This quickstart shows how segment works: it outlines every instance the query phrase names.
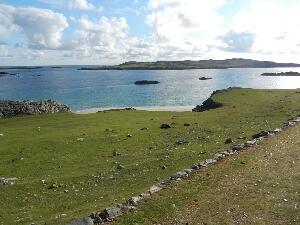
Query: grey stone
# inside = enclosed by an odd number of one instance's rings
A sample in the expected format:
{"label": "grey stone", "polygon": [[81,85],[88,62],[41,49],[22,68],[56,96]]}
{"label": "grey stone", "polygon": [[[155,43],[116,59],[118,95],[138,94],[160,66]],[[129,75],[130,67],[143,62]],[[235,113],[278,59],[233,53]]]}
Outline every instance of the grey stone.
{"label": "grey stone", "polygon": [[10,117],[20,115],[36,115],[46,113],[68,112],[70,109],[68,106],[64,105],[52,100],[45,100],[35,101],[31,100],[17,101],[12,101],[0,100],[0,117]]}
{"label": "grey stone", "polygon": [[175,144],[179,145],[188,144],[189,142],[190,141],[183,139],[181,139],[175,142],[177,143]]}
{"label": "grey stone", "polygon": [[161,190],[162,188],[155,185],[153,186],[149,189],[149,193],[152,194],[153,194]]}
{"label": "grey stone", "polygon": [[139,202],[140,202],[142,198],[139,196],[134,196],[136,197],[132,197],[127,200],[127,203],[132,206],[137,206]]}
{"label": "grey stone", "polygon": [[117,166],[118,171],[119,170],[122,170],[126,168],[124,166],[120,164],[120,165]]}
{"label": "grey stone", "polygon": [[17,179],[18,178],[0,178],[0,186],[9,185],[14,185]]}
{"label": "grey stone", "polygon": [[261,132],[252,136],[253,139],[256,139],[262,137],[267,137],[269,135],[269,131],[261,131]]}
{"label": "grey stone", "polygon": [[245,147],[244,144],[240,144],[233,146],[233,148],[232,149],[236,151],[240,151],[241,150]]}
{"label": "grey stone", "polygon": [[245,146],[248,147],[252,146],[252,145],[256,144],[257,140],[256,142],[256,139],[252,139],[254,140],[250,140],[245,143]]}
{"label": "grey stone", "polygon": [[119,216],[122,215],[122,209],[119,207],[110,207],[112,208],[107,208],[103,210],[103,211],[99,213],[99,219],[100,217],[103,221],[108,222],[113,220]]}
{"label": "grey stone", "polygon": [[80,220],[78,220],[74,221],[68,224],[69,225],[94,225],[94,223],[92,219],[93,218],[88,217]]}

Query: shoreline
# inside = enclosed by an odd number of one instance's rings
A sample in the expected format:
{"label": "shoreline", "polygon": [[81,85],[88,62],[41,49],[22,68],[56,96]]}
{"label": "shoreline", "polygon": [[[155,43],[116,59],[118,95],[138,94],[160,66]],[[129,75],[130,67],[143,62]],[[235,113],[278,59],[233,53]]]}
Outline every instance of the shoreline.
{"label": "shoreline", "polygon": [[[143,106],[139,107],[131,107],[133,108],[140,111],[148,111],[167,112],[192,112],[192,109],[196,107],[194,106]],[[101,112],[111,110],[113,110],[124,109],[128,107],[98,107],[96,108],[92,108],[81,110],[72,111],[73,113],[78,114],[91,114],[96,113],[100,111]]]}

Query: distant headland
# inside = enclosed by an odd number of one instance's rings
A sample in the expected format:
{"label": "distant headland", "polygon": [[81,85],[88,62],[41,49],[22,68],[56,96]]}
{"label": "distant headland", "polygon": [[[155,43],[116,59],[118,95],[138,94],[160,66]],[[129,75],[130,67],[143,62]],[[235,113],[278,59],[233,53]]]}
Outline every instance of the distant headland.
{"label": "distant headland", "polygon": [[176,70],[199,69],[218,69],[241,68],[267,68],[290,67],[300,67],[300,64],[290,63],[278,63],[270,61],[261,61],[249,59],[233,58],[234,59],[216,60],[204,60],[194,61],[190,60],[180,61],[168,61],[146,62],[140,62],[132,61],[126,62],[122,64],[113,66],[85,67],[80,68],[79,70]]}

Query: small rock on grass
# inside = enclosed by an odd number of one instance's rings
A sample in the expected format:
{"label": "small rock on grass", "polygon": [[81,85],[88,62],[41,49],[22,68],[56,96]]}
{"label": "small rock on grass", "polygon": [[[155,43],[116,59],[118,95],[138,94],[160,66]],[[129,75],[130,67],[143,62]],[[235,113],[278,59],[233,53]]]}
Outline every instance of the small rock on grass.
{"label": "small rock on grass", "polygon": [[120,165],[117,166],[118,171],[119,170],[122,170],[126,168],[124,166],[120,164]]}
{"label": "small rock on grass", "polygon": [[168,129],[172,128],[170,124],[161,124],[160,127],[162,129]]}
{"label": "small rock on grass", "polygon": [[225,144],[229,144],[233,143],[233,140],[230,138],[229,138],[225,140]]}

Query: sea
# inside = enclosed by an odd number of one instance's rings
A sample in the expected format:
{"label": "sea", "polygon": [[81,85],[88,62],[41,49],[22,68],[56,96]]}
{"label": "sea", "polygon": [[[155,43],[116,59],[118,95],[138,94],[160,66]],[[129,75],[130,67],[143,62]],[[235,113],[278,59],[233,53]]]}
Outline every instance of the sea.
{"label": "sea", "polygon": [[[291,71],[300,72],[300,68],[253,68],[231,69],[207,69],[185,70],[78,70],[79,68],[87,66],[73,66],[51,67],[50,66],[31,69],[0,68],[0,71],[16,75],[0,76],[0,100],[27,100],[52,99],[68,105],[73,112],[91,112],[100,109],[132,107],[147,109],[189,109],[201,103],[210,96],[213,91],[233,87],[253,88],[262,89],[293,89],[300,88],[300,77],[271,77],[261,76],[262,73],[269,72],[284,72]],[[138,80],[155,80],[161,83],[152,85],[135,85],[134,82]],[[213,79],[207,80],[199,80],[199,77],[208,77]]]}

